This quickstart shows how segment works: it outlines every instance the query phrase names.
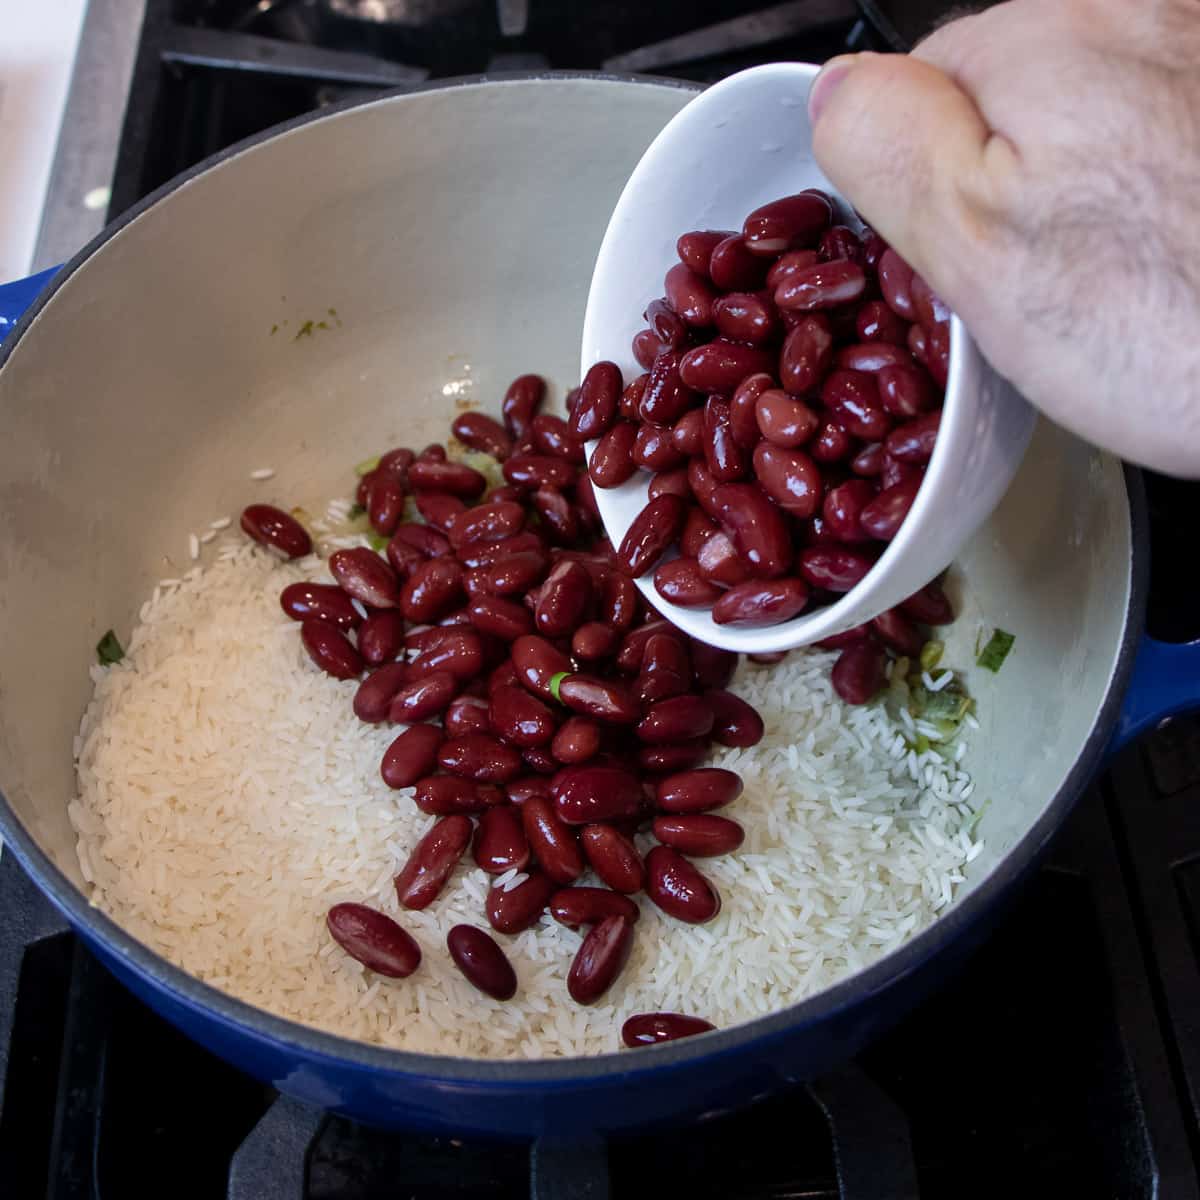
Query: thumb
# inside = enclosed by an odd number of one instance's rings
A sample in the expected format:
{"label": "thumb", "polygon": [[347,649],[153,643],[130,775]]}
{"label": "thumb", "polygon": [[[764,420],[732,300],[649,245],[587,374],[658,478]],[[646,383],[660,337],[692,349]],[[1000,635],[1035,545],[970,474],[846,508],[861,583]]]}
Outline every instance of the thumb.
{"label": "thumb", "polygon": [[814,82],[809,99],[815,158],[837,189],[852,202],[864,218],[953,305],[956,279],[946,277],[966,268],[964,253],[972,248],[980,216],[975,202],[985,194],[985,167],[990,133],[972,99],[948,76],[929,63],[910,56],[865,53],[831,59]]}

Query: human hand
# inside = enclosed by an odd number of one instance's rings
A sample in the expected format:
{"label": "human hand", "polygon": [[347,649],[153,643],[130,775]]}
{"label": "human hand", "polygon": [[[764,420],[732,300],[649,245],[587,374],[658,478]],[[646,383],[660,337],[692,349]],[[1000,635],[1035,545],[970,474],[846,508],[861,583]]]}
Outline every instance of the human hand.
{"label": "human hand", "polygon": [[1175,474],[1200,477],[1200,5],[1190,0],[1012,0],[942,27],[907,56],[864,54],[833,59],[817,79],[810,98],[816,157],[830,179],[967,324],[987,358],[1047,415],[1087,439],[1132,460]]}

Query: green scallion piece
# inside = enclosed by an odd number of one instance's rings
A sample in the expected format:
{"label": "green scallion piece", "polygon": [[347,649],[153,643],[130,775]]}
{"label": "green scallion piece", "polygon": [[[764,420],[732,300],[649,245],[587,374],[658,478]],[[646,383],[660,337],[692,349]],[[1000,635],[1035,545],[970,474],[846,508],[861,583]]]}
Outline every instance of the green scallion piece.
{"label": "green scallion piece", "polygon": [[121,661],[124,656],[124,650],[113,630],[109,629],[97,644],[96,649],[98,660],[102,666],[112,665]]}
{"label": "green scallion piece", "polygon": [[996,629],[977,659],[977,665],[992,672],[998,672],[1010,652],[1015,641],[1015,636],[1000,629]]}
{"label": "green scallion piece", "polygon": [[389,539],[373,530],[367,533],[367,539],[370,546],[374,551],[381,553],[384,551],[388,543]]}
{"label": "green scallion piece", "polygon": [[930,671],[937,666],[941,659],[944,651],[944,644],[935,640],[930,640],[924,644],[920,652],[919,660],[922,670]]}
{"label": "green scallion piece", "polygon": [[549,683],[549,689],[555,700],[561,703],[560,688],[562,681],[568,677],[569,672],[559,672],[552,676]]}
{"label": "green scallion piece", "polygon": [[355,503],[350,509],[347,516],[347,520],[352,522],[357,520],[366,514],[366,510],[362,505]]}
{"label": "green scallion piece", "polygon": [[360,477],[366,476],[378,468],[380,463],[380,456],[375,456],[357,464],[354,469],[356,474]]}

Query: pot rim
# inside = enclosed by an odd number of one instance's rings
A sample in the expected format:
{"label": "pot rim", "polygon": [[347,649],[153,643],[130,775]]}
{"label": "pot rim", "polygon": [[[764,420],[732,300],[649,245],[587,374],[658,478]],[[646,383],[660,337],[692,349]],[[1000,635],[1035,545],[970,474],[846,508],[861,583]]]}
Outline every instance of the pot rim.
{"label": "pot rim", "polygon": [[[495,1086],[581,1084],[623,1075],[633,1080],[644,1072],[738,1054],[748,1045],[780,1039],[798,1028],[815,1025],[894,986],[928,962],[945,942],[963,933],[999,899],[1041,853],[1102,761],[1132,669],[1143,627],[1148,583],[1148,526],[1142,474],[1126,464],[1124,478],[1131,519],[1130,601],[1113,675],[1090,732],[1070,772],[1043,813],[978,886],[925,929],[865,969],[794,1005],[734,1026],[630,1053],[618,1052],[591,1057],[530,1060],[484,1059],[426,1054],[375,1045],[326,1032],[269,1013],[197,979],[131,936],[90,902],[45,853],[17,817],[0,788],[0,840],[77,931],[98,941],[125,969],[151,983],[196,1015],[213,1019],[285,1052],[401,1077]],[[192,179],[224,165],[264,143],[358,108],[402,103],[408,96],[517,82],[581,80],[619,85],[659,86],[699,92],[703,87],[690,81],[635,74],[574,71],[496,72],[402,86],[383,96],[348,100],[273,126],[214,154],[162,185],[118,217],[68,261],[23,316],[0,348],[0,369],[60,287],[119,232]]]}

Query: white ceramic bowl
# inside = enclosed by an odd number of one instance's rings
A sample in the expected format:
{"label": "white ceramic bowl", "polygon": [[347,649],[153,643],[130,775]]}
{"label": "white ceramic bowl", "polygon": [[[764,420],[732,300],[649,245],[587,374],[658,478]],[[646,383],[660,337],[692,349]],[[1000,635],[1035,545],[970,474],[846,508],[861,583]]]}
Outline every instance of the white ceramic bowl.
{"label": "white ceramic bowl", "polygon": [[[754,68],[730,77],[697,96],[671,120],[642,156],[616,205],[596,261],[583,328],[581,374],[602,358],[617,362],[628,380],[641,372],[630,351],[633,335],[645,325],[641,315],[648,302],[662,295],[664,273],[675,261],[676,237],[690,229],[740,228],[746,215],[764,202],[811,187],[834,190],[813,159],[806,97],[819,68],[806,64],[781,63]],[[753,628],[714,624],[707,609],[686,609],[665,602],[654,589],[650,573],[637,582],[656,607],[679,628],[710,644],[747,653],[791,649],[851,628],[894,606],[942,572],[993,510],[1014,477],[1034,427],[1035,415],[1028,403],[986,363],[961,321],[953,318],[949,380],[938,441],[920,492],[900,531],[864,580],[837,602],[773,626]],[[645,504],[649,475],[641,471],[618,489],[595,489],[600,511],[613,544],[618,546],[632,520]]]}

